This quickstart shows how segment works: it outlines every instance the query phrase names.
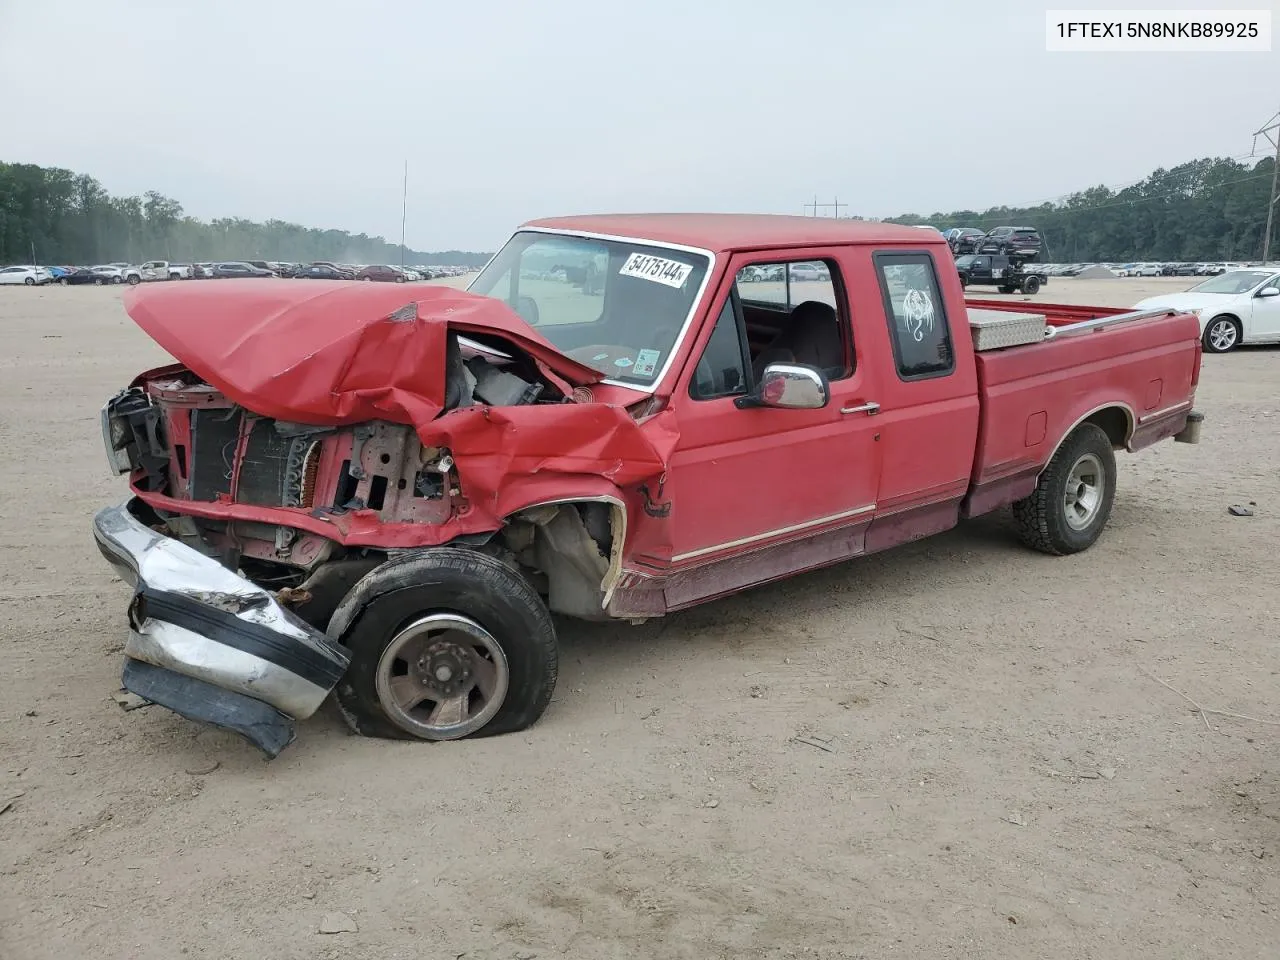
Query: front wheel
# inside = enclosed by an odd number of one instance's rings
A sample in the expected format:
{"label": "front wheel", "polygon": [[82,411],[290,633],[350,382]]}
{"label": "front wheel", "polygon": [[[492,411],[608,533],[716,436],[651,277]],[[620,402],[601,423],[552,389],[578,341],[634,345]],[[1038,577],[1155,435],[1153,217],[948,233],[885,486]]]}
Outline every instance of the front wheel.
{"label": "front wheel", "polygon": [[1013,504],[1013,512],[1020,538],[1027,546],[1051,555],[1067,555],[1085,550],[1096,542],[1107,522],[1112,509],[1115,491],[1115,459],[1110,437],[1097,425],[1085,423],[1072,432],[1059,448],[1039,479],[1036,488],[1030,496]]}
{"label": "front wheel", "polygon": [[140,276],[136,275],[130,275],[126,281],[131,285],[136,285],[140,283]]}
{"label": "front wheel", "polygon": [[1239,321],[1232,317],[1223,316],[1212,319],[1206,327],[1202,340],[1204,348],[1207,352],[1216,353],[1224,353],[1230,351],[1239,344],[1241,337],[1241,330]]}
{"label": "front wheel", "polygon": [[351,650],[351,664],[337,688],[337,698],[350,727],[362,735],[402,739],[446,740],[519,731],[537,721],[550,701],[558,671],[557,640],[549,612],[530,582],[516,569],[498,558],[472,550],[441,546],[380,565],[357,585],[344,605],[355,609],[345,615],[341,607],[329,629]]}

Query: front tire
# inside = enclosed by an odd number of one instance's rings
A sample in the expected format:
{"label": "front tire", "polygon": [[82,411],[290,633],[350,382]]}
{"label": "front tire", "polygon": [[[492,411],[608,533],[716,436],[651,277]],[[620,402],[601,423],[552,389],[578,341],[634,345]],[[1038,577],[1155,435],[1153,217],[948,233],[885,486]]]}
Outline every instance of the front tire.
{"label": "front tire", "polygon": [[1220,316],[1212,319],[1207,325],[1202,340],[1205,351],[1212,353],[1225,353],[1235,348],[1241,340],[1241,326],[1237,319],[1227,316]]}
{"label": "front tire", "polygon": [[[554,626],[543,600],[519,571],[498,558],[472,550],[440,546],[380,565],[352,590],[359,606],[338,638],[351,650],[351,663],[335,693],[350,727],[361,735],[400,739],[447,740],[525,730],[541,716],[552,698],[558,671],[558,649]],[[330,629],[344,617],[340,609]]]}
{"label": "front tire", "polygon": [[1114,501],[1116,468],[1112,444],[1106,433],[1096,425],[1086,423],[1076,428],[1062,444],[1040,477],[1035,490],[1030,496],[1013,504],[1013,512],[1021,542],[1034,549],[1052,555],[1068,555],[1085,550],[1096,542],[1109,518]]}

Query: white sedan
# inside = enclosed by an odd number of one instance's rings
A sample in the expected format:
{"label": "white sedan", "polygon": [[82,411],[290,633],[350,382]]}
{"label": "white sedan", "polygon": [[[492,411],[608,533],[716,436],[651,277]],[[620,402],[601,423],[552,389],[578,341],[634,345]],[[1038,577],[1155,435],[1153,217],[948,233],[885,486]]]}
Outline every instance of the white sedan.
{"label": "white sedan", "polygon": [[51,279],[51,275],[43,267],[35,266],[12,266],[0,268],[0,284],[22,284],[30,286],[47,283]]}
{"label": "white sedan", "polygon": [[1267,343],[1280,342],[1280,274],[1271,269],[1249,269],[1227,272],[1196,285],[1184,292],[1147,298],[1134,305],[1139,309],[1167,307],[1196,314],[1199,318],[1204,347],[1207,352],[1224,353],[1243,343]]}

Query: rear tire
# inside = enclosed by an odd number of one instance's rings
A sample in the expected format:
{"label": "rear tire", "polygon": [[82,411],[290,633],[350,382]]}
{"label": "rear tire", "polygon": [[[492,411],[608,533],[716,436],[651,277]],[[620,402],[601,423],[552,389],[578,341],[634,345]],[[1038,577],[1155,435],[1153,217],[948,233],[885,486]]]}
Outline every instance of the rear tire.
{"label": "rear tire", "polygon": [[1038,276],[1033,275],[1025,278],[1022,284],[1022,291],[1024,294],[1033,295],[1039,292],[1040,286],[1040,280]]}
{"label": "rear tire", "polygon": [[1087,423],[1076,428],[1062,444],[1040,477],[1035,490],[1029,497],[1014,503],[1012,508],[1020,540],[1029,547],[1051,555],[1067,555],[1085,550],[1096,542],[1109,519],[1115,494],[1115,458],[1110,439],[1100,427]]}
{"label": "rear tire", "polygon": [[[500,734],[525,729],[540,717],[552,698],[558,671],[558,649],[554,626],[545,604],[526,578],[512,566],[493,556],[453,546],[426,550],[379,566],[352,589],[362,604],[345,627],[336,626],[343,615],[341,607],[329,629],[341,629],[339,640],[351,650],[351,663],[335,692],[350,727],[361,735],[388,738],[438,740]],[[457,683],[474,682],[463,719],[433,718],[451,697],[458,700]],[[498,676],[497,695],[489,697],[475,676]],[[416,695],[424,700],[403,708]]]}
{"label": "rear tire", "polygon": [[1228,352],[1240,344],[1242,334],[1241,325],[1235,318],[1227,316],[1221,316],[1211,319],[1206,326],[1202,339],[1203,347],[1206,352],[1221,354]]}
{"label": "rear tire", "polygon": [[28,286],[34,286],[36,283],[35,279],[31,277],[24,278],[24,284]]}

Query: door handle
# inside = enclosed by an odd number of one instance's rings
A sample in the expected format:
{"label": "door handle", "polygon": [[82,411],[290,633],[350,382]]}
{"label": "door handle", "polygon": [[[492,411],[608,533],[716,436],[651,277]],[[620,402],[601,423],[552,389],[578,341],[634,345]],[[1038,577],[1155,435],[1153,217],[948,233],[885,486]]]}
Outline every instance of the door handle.
{"label": "door handle", "polygon": [[869,416],[873,416],[878,414],[880,410],[880,406],[878,402],[871,401],[857,406],[841,408],[841,414],[846,414],[865,413]]}

